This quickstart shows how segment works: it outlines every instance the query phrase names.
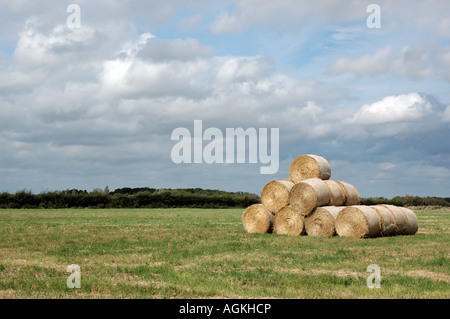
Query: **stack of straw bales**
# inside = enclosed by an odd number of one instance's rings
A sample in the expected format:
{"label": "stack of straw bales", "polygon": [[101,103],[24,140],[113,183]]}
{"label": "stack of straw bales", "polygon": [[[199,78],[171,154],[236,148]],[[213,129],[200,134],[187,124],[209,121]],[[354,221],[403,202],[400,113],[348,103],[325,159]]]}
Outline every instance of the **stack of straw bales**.
{"label": "stack of straw bales", "polygon": [[418,229],[418,221],[414,212],[407,208],[390,205],[379,205],[369,206],[359,205],[360,199],[357,189],[352,185],[344,181],[330,180],[331,174],[331,168],[329,162],[323,157],[309,154],[299,156],[290,164],[289,179],[277,181],[271,181],[264,186],[261,192],[261,204],[255,204],[247,208],[243,214],[243,221],[244,229],[249,233],[271,233],[289,235],[331,236],[336,235],[347,237],[361,238],[400,235],[414,235]]}

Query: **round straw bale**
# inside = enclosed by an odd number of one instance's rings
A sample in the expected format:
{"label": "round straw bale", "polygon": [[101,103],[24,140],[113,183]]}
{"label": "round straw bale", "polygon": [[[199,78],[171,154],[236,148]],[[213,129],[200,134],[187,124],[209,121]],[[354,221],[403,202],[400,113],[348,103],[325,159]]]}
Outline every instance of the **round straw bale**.
{"label": "round straw bale", "polygon": [[337,181],[340,186],[342,187],[344,194],[346,198],[344,205],[346,206],[359,205],[360,201],[359,193],[358,192],[354,186],[346,182],[341,181]]}
{"label": "round straw bale", "polygon": [[337,235],[345,237],[363,238],[370,237],[377,237],[380,233],[380,220],[378,215],[372,207],[358,205],[356,206],[352,206],[346,207],[339,212],[336,218],[335,224]]}
{"label": "round straw bale", "polygon": [[418,219],[415,213],[410,209],[404,207],[400,207],[400,208],[406,216],[406,228],[403,234],[408,235],[412,235],[416,233],[418,229]]}
{"label": "round straw bale", "polygon": [[298,183],[293,186],[289,194],[289,205],[295,210],[304,216],[308,216],[316,207],[328,205],[330,198],[330,193],[328,188],[324,181],[320,179],[316,178],[311,178]]}
{"label": "round straw bale", "polygon": [[406,216],[401,209],[402,208],[392,205],[388,205],[384,204],[380,206],[384,206],[385,207],[393,214],[395,222],[395,232],[392,234],[396,235],[403,234],[406,228],[407,224]]}
{"label": "round straw bale", "polygon": [[261,204],[253,204],[246,209],[243,214],[243,221],[244,229],[249,233],[258,233],[262,234],[267,233],[272,231],[273,223],[273,216],[266,207]]}
{"label": "round straw bale", "polygon": [[316,237],[331,236],[336,235],[335,226],[335,220],[339,212],[347,206],[324,206],[322,207],[317,207],[311,215],[305,218],[305,230],[308,235]]}
{"label": "round straw bale", "polygon": [[303,216],[289,206],[286,206],[280,210],[274,217],[273,226],[273,232],[276,234],[281,234],[294,236],[298,236],[304,234],[305,230],[305,225]]}
{"label": "round straw bale", "polygon": [[394,216],[393,215],[386,207],[379,205],[372,205],[374,206],[369,206],[372,207],[378,214],[380,219],[381,227],[380,235],[382,236],[386,236],[395,234],[396,229]]}
{"label": "round straw bale", "polygon": [[315,155],[310,154],[299,156],[291,163],[289,173],[290,178],[295,184],[303,180],[311,178],[319,178],[323,180],[329,179],[331,175],[331,168],[329,162],[323,157]]}
{"label": "round straw bale", "polygon": [[324,180],[325,183],[329,189],[330,195],[330,200],[329,205],[332,206],[339,206],[344,205],[346,201],[346,197],[343,188],[337,181],[331,180]]}
{"label": "round straw bale", "polygon": [[274,214],[276,214],[279,210],[288,205],[289,193],[291,189],[294,185],[294,183],[287,181],[271,181],[265,185],[262,190],[261,195],[261,202],[268,210]]}

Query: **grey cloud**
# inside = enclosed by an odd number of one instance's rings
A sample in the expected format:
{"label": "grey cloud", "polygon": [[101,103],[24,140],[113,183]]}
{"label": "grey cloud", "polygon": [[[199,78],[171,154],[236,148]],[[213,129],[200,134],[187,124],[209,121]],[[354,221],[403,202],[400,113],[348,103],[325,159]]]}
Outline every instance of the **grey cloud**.
{"label": "grey cloud", "polygon": [[339,74],[350,73],[359,76],[377,76],[385,74],[390,74],[400,77],[405,77],[412,80],[417,80],[439,76],[448,80],[450,72],[450,64],[448,61],[449,47],[440,46],[436,43],[426,43],[415,46],[405,46],[397,50],[393,50],[391,45],[386,46],[377,50],[374,54],[367,54],[361,57],[353,59],[343,57],[338,59],[333,65],[328,68],[327,72],[333,74]]}
{"label": "grey cloud", "polygon": [[332,73],[341,74],[347,72],[353,73],[359,76],[364,75],[370,76],[383,74],[390,70],[389,59],[391,48],[390,46],[383,48],[379,49],[375,54],[371,55],[365,55],[359,58],[354,60],[346,58],[341,58],[332,65],[328,70]]}
{"label": "grey cloud", "polygon": [[214,50],[212,46],[203,46],[195,39],[188,39],[184,40],[180,39],[171,40],[159,39],[154,37],[147,40],[145,45],[141,48],[136,57],[144,60],[148,60],[156,62],[165,61],[181,60],[182,61],[200,59],[213,56]]}

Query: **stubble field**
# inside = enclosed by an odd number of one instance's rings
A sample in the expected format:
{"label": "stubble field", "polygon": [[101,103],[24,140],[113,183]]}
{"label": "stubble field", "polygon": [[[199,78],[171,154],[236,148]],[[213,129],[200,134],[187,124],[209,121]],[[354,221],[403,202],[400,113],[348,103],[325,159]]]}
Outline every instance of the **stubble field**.
{"label": "stubble field", "polygon": [[[293,237],[272,234],[258,235],[247,234],[242,227],[242,209],[95,209],[31,210],[0,210],[0,298],[446,298],[450,298],[449,236],[450,212],[437,210],[415,210],[419,220],[419,232],[413,236],[399,236],[370,239],[356,239],[339,237],[321,238],[307,236]],[[73,264],[80,265],[81,287],[70,289],[67,285],[67,267]],[[379,265],[381,272],[380,288],[368,288],[367,279],[371,274],[366,271],[370,264]]]}

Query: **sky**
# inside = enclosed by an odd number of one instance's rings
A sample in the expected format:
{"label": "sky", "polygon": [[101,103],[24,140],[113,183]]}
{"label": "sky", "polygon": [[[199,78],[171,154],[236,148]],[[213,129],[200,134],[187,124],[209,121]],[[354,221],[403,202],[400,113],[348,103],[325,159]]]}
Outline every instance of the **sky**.
{"label": "sky", "polygon": [[[130,0],[66,1],[0,0],[0,191],[14,192],[25,189],[36,193],[53,190],[136,187],[171,188],[203,188],[259,193],[268,181],[288,178],[290,163],[301,154],[316,154],[325,157],[331,165],[331,179],[346,181],[354,185],[362,197],[415,195],[450,197],[450,1],[444,0],[350,1],[346,0],[296,1],[227,0],[221,1],[156,1]],[[273,174],[261,174],[262,162],[226,163],[175,163],[171,155],[177,141],[171,138],[173,130],[184,128],[194,134],[195,120],[201,120],[203,129],[216,128],[225,134],[227,128],[279,129],[279,170]],[[368,10],[370,4],[376,4],[380,11]],[[80,10],[67,10],[71,4],[76,4]]]}

